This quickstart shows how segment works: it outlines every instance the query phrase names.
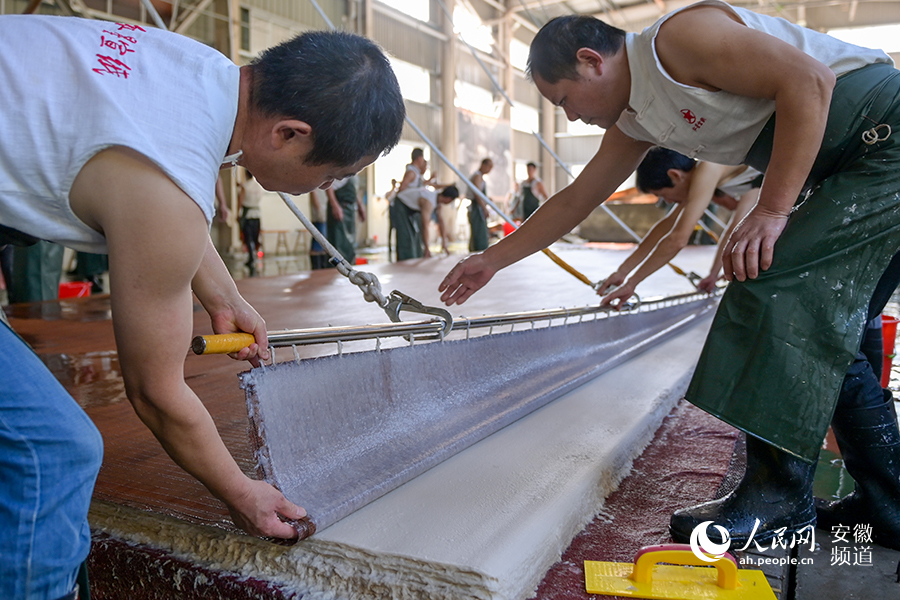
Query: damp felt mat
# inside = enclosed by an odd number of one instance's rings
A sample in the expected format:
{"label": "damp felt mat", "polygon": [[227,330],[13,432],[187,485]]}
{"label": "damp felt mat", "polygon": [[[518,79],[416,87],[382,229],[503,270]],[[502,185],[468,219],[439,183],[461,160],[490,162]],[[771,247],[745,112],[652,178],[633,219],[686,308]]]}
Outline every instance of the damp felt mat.
{"label": "damp felt mat", "polygon": [[304,507],[319,531],[467,447],[613,367],[661,342],[711,309],[715,302],[705,299],[663,308],[572,324],[375,351],[315,358],[257,368],[241,375],[251,421],[251,433],[262,473],[294,502]]}

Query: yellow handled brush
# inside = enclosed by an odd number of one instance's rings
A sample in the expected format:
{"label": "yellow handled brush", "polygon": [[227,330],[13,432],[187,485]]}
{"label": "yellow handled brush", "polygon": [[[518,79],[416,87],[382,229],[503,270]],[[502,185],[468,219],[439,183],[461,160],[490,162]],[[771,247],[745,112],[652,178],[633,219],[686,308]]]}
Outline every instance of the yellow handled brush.
{"label": "yellow handled brush", "polygon": [[237,352],[256,342],[255,337],[250,333],[236,333],[196,336],[192,341],[191,348],[194,353],[199,355],[208,354],[225,354]]}
{"label": "yellow handled brush", "polygon": [[762,571],[745,569],[739,570],[734,559],[729,555],[710,562],[701,559],[686,544],[668,544],[643,548],[637,553],[634,563],[622,563],[585,561],[586,592],[594,594],[660,600],[696,600],[701,598],[712,600],[777,600]]}

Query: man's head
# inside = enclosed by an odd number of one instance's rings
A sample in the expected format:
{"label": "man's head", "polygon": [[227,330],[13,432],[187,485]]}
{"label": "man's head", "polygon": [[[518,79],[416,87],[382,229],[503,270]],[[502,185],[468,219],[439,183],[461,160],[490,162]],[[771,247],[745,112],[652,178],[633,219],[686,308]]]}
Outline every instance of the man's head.
{"label": "man's head", "polygon": [[459,196],[459,190],[455,185],[451,185],[446,187],[438,194],[437,199],[440,204],[448,204],[456,200]]}
{"label": "man's head", "polygon": [[424,156],[424,152],[422,148],[417,148],[412,149],[411,158],[411,164],[415,166],[423,175],[427,167],[427,161]]}
{"label": "man's head", "polygon": [[556,17],[543,26],[531,43],[526,71],[531,78],[538,77],[550,84],[556,83],[561,79],[578,79],[576,67],[578,60],[576,56],[579,49],[584,48],[592,49],[602,56],[607,57],[617,54],[622,48],[625,40],[625,32],[593,17],[577,15]]}
{"label": "man's head", "polygon": [[533,179],[536,173],[537,166],[534,162],[531,162],[527,163],[526,168],[527,175],[529,179]]}
{"label": "man's head", "polygon": [[252,62],[251,109],[265,117],[279,117],[303,122],[309,126],[313,141],[312,149],[305,157],[304,164],[313,166],[330,164],[341,167],[353,166],[366,157],[376,157],[393,148],[400,139],[405,113],[404,103],[397,80],[383,52],[368,39],[350,33],[311,31],[267,50]]}
{"label": "man's head", "polygon": [[537,34],[531,44],[527,71],[542,95],[563,110],[570,121],[578,120],[604,128],[614,125],[628,105],[631,85],[630,73],[624,51],[625,32],[592,17],[578,16],[565,16],[551,20]]}
{"label": "man's head", "polygon": [[696,161],[675,151],[660,147],[653,147],[647,154],[636,170],[636,187],[642,192],[656,195],[669,202],[679,203],[684,202],[687,198]]}
{"label": "man's head", "polygon": [[479,169],[482,174],[486,174],[490,172],[493,167],[493,161],[489,158],[484,158],[481,163]]}

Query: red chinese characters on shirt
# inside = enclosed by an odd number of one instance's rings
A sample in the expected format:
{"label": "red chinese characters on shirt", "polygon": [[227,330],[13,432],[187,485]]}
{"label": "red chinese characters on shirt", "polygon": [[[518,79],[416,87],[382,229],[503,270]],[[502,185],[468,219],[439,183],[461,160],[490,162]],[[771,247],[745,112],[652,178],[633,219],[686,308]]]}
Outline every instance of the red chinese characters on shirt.
{"label": "red chinese characters on shirt", "polygon": [[688,109],[684,109],[680,111],[682,116],[687,123],[690,124],[693,131],[696,131],[704,125],[706,121],[706,117],[702,117],[698,119],[697,115]]}
{"label": "red chinese characters on shirt", "polygon": [[113,75],[117,77],[127,79],[131,69],[121,58],[136,51],[134,47],[137,43],[137,38],[121,33],[125,31],[133,32],[137,31],[146,32],[141,26],[120,23],[116,23],[117,31],[104,30],[101,36],[100,45],[102,49],[119,57],[111,56],[107,54],[96,54],[100,68],[94,68],[93,71],[101,75]]}

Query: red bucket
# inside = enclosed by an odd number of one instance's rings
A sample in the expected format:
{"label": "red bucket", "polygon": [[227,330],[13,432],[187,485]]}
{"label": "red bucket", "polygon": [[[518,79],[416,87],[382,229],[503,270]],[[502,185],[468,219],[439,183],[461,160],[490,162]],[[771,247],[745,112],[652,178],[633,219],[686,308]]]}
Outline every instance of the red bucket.
{"label": "red bucket", "polygon": [[895,352],[895,344],[899,319],[897,317],[882,315],[883,353],[883,367],[881,379],[881,387],[887,387],[889,383],[891,369]]}
{"label": "red bucket", "polygon": [[91,287],[91,282],[64,282],[59,284],[59,298],[62,299],[67,298],[86,297],[90,295]]}

